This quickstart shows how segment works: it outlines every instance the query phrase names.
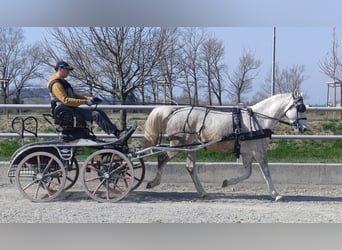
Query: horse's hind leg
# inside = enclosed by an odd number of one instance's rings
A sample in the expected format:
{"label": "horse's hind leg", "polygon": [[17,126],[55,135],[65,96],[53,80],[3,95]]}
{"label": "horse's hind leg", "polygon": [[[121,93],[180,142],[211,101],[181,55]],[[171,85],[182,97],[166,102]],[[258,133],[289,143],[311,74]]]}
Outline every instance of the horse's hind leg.
{"label": "horse's hind leg", "polygon": [[167,152],[169,153],[164,153],[158,156],[158,161],[157,172],[155,178],[147,184],[146,188],[152,188],[160,184],[163,170],[164,167],[167,163],[169,161],[179,153],[173,152]]}
{"label": "horse's hind leg", "polygon": [[196,159],[196,152],[189,152],[187,155],[187,159],[186,168],[190,175],[197,191],[201,197],[205,197],[207,194],[202,185],[199,179],[197,174]]}
{"label": "horse's hind leg", "polygon": [[227,179],[223,181],[222,186],[222,187],[226,187],[229,185],[234,185],[250,177],[252,172],[252,157],[254,157],[250,154],[245,154],[241,155],[242,160],[245,171],[242,175],[238,177],[232,178],[228,180]]}

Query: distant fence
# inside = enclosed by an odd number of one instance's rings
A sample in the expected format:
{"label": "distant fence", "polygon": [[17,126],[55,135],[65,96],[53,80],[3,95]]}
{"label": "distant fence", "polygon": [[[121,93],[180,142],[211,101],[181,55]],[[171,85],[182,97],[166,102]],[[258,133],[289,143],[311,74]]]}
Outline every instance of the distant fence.
{"label": "distant fence", "polygon": [[[338,140],[342,139],[342,135],[304,135],[300,134],[282,135],[277,135],[273,134],[271,139],[309,139],[332,140]],[[8,110],[12,109],[21,111],[32,110],[47,110],[47,113],[49,113],[51,108],[49,104],[0,104],[0,110]],[[123,109],[130,110],[151,110],[160,105],[99,105],[100,108],[104,110],[119,110]],[[342,107],[307,107],[307,111],[321,112],[342,112]],[[38,133],[37,136],[41,138],[54,138],[58,137],[58,134],[54,133]],[[6,138],[21,137],[18,133],[0,133],[0,138]],[[236,106],[210,106],[215,108],[224,109],[231,109]],[[113,136],[105,134],[96,134],[97,137],[102,138],[109,138]],[[35,137],[35,135],[28,133],[24,133],[24,138]],[[135,134],[131,137],[136,138],[142,138],[144,134]],[[185,107],[185,105],[174,106],[177,107]]]}

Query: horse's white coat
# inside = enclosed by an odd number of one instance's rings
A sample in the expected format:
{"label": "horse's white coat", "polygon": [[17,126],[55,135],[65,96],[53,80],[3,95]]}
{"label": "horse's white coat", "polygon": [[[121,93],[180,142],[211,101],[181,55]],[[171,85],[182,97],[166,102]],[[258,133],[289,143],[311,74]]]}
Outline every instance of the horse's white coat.
{"label": "horse's white coat", "polygon": [[[205,108],[199,107],[190,107],[177,110],[173,112],[172,107],[166,106],[162,106],[154,109],[150,114],[145,124],[145,138],[148,144],[145,146],[153,146],[159,144],[161,134],[168,134],[170,141],[170,146],[188,145],[188,144],[208,141],[232,134],[233,132],[232,112],[209,111]],[[273,129],[282,117],[286,116],[290,123],[297,121],[299,130],[306,130],[306,114],[297,112],[297,106],[296,102],[300,96],[296,96],[293,94],[279,94],[266,99],[249,108],[255,113],[259,124],[262,129]],[[269,144],[269,138],[264,138],[245,141],[240,141],[240,150],[242,162],[245,169],[244,174],[238,177],[223,181],[222,187],[235,184],[250,177],[252,170],[252,165],[253,157],[258,162],[269,191],[272,197],[276,200],[283,200],[282,196],[278,194],[272,182],[268,162],[267,151]],[[205,196],[206,194],[197,175],[196,162],[196,152],[190,152],[187,156],[187,160],[186,167],[193,181],[197,191],[201,196]],[[161,183],[162,170],[168,161],[175,157],[180,152],[168,151],[158,157],[158,168],[156,176],[153,180],[148,183],[147,188],[152,188]],[[241,132],[257,131],[259,128],[253,120],[248,111],[242,111],[241,128]],[[230,153],[234,151],[235,140],[228,140],[208,146],[208,149],[219,152]]]}

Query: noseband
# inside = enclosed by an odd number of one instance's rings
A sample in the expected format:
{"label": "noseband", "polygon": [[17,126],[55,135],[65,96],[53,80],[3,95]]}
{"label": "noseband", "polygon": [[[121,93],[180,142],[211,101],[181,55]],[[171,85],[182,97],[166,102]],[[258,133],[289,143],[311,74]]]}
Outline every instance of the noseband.
{"label": "noseband", "polygon": [[291,123],[284,121],[280,120],[280,122],[285,124],[293,126],[298,127],[299,121],[302,120],[307,120],[307,118],[305,117],[299,117],[299,113],[304,113],[306,111],[306,107],[304,103],[303,98],[302,96],[301,96],[297,98],[290,107],[286,110],[284,114],[285,114],[291,109],[295,106],[296,108],[296,120],[292,123]]}

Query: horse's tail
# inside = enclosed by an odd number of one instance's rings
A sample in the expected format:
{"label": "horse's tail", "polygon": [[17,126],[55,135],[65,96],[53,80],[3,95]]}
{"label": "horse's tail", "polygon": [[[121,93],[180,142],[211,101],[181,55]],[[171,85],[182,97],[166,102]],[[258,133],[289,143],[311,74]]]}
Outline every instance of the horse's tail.
{"label": "horse's tail", "polygon": [[155,145],[159,142],[160,142],[161,137],[165,132],[166,127],[169,115],[173,112],[173,108],[169,106],[161,106],[153,109],[149,115],[145,123],[144,134],[145,141],[145,145],[146,147]]}

